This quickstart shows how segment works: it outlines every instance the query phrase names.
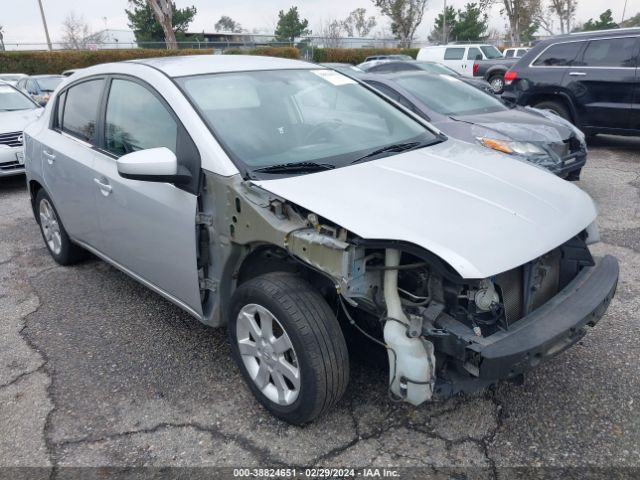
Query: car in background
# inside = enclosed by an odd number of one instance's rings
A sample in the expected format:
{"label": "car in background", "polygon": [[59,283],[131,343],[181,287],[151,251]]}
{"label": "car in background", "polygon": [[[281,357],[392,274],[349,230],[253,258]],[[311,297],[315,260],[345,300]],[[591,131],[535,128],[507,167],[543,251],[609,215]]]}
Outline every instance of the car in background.
{"label": "car in background", "polygon": [[374,61],[385,60],[413,60],[412,56],[401,54],[390,54],[388,55],[374,55],[366,57],[363,63]]}
{"label": "car in background", "polygon": [[33,75],[19,80],[16,87],[27,93],[35,101],[42,106],[46,105],[50,97],[50,96],[60,83],[65,80],[66,77],[59,75]]}
{"label": "car in background", "polygon": [[473,77],[473,65],[476,60],[491,60],[503,58],[502,54],[495,46],[487,44],[452,44],[446,45],[424,47],[419,49],[416,60],[433,61],[446,65],[464,76]]}
{"label": "car in background", "polygon": [[550,38],[537,44],[505,74],[506,83],[503,98],[519,105],[528,105],[551,111],[576,125],[588,136],[604,133],[619,135],[640,135],[640,78],[639,74],[640,28],[628,28],[602,31],[576,33]]}
{"label": "car in background", "polygon": [[515,48],[507,48],[503,50],[503,57],[506,58],[520,58],[524,56],[529,49],[530,48],[524,47],[519,47]]}
{"label": "car in background", "polygon": [[473,64],[472,71],[475,78],[482,79],[488,82],[491,86],[493,92],[498,95],[504,93],[505,81],[504,77],[506,73],[518,60],[517,58],[496,58],[498,59],[476,60]]}
{"label": "car in background", "polygon": [[24,173],[23,134],[24,128],[39,117],[43,110],[39,105],[28,96],[8,83],[0,83],[0,177],[10,176]]}
{"label": "car in background", "polygon": [[[597,241],[596,207],[587,193],[549,173],[486,148],[449,138],[381,93],[339,72],[291,59],[236,55],[196,55],[104,64],[83,69],[58,88],[42,117],[24,130],[27,180],[33,212],[53,260],[65,266],[82,259],[83,249],[91,251],[210,326],[227,326],[231,353],[249,390],[273,415],[296,425],[308,423],[335,405],[346,391],[349,377],[349,353],[343,330],[353,328],[387,349],[389,380],[384,386],[394,400],[417,404],[480,389],[504,379],[513,379],[575,343],[602,317],[615,292],[619,270],[615,257],[593,258],[588,245]],[[223,376],[230,399],[244,395],[239,375]],[[453,78],[441,76],[487,98],[492,98]]]}
{"label": "car in background", "polygon": [[425,71],[429,73],[449,75],[459,79],[464,82],[488,93],[494,93],[490,84],[484,80],[475,78],[465,77],[449,67],[436,62],[428,61],[393,61],[383,62],[365,67],[367,73],[394,73],[404,71]]}
{"label": "car in background", "polygon": [[62,72],[61,75],[67,77],[72,75],[80,69],[69,69]]}
{"label": "car in background", "polygon": [[423,72],[403,72],[395,74],[364,75],[360,80],[377,89],[434,125],[447,135],[470,143],[477,144],[506,154],[516,159],[532,163],[568,180],[578,180],[582,167],[586,164],[587,149],[584,137],[580,131],[568,122],[550,113],[529,108],[525,109],[507,105],[494,95],[488,95],[451,76],[430,74]]}
{"label": "car in background", "polygon": [[365,73],[363,70],[358,67],[348,63],[343,63],[330,62],[326,63],[320,63],[321,66],[332,69],[349,76],[357,76],[361,75]]}
{"label": "car in background", "polygon": [[15,86],[18,82],[20,80],[23,78],[29,77],[25,74],[17,73],[2,73],[4,74],[0,74],[0,82],[5,82]]}

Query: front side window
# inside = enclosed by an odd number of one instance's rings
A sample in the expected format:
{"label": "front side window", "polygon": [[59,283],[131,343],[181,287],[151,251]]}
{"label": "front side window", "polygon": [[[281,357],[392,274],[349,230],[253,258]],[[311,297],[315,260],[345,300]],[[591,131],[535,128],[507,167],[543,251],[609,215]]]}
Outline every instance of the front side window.
{"label": "front side window", "polygon": [[514,50],[508,49],[505,53],[505,58],[513,58],[514,56]]}
{"label": "front side window", "polygon": [[524,56],[527,52],[527,50],[525,49],[520,49],[519,51],[518,49],[518,52],[517,56],[520,57]]}
{"label": "front side window", "polygon": [[495,59],[502,58],[502,54],[495,46],[489,45],[484,45],[486,46],[481,46],[480,48],[484,54],[484,56],[488,59]]}
{"label": "front side window", "polygon": [[465,48],[448,48],[445,50],[444,59],[447,60],[459,60],[463,59],[465,51]]}
{"label": "front side window", "polygon": [[572,66],[575,59],[582,48],[584,42],[570,42],[568,43],[562,43],[553,45],[548,48],[537,58],[533,64],[535,66]]}
{"label": "front side window", "polygon": [[0,85],[0,112],[23,110],[38,108],[36,104],[27,97],[10,86],[6,85]]}
{"label": "front side window", "polygon": [[259,169],[275,165],[305,162],[311,162],[334,167],[341,167],[380,147],[405,142],[416,142],[421,145],[436,141],[437,137],[423,126],[377,95],[348,77],[331,70],[277,70],[273,71],[224,73],[180,78],[179,84],[234,160],[239,161],[250,169]]}
{"label": "front side window", "polygon": [[497,112],[507,110],[506,106],[498,99],[475,88],[454,77],[442,75],[438,76],[415,76],[399,77],[394,81],[417,98],[431,110],[443,115],[466,115]]}
{"label": "front side window", "polygon": [[479,49],[474,47],[472,47],[468,49],[467,60],[475,60],[479,57],[481,59],[482,59],[482,55]]}
{"label": "front side window", "polygon": [[176,121],[163,104],[151,91],[139,84],[128,80],[114,79],[110,87],[105,119],[105,146],[106,150],[118,156],[141,150],[160,147],[165,147],[176,153],[177,145],[178,126]]}
{"label": "front side window", "polygon": [[55,77],[45,77],[39,78],[37,82],[40,90],[46,92],[53,92],[64,79],[65,77],[57,76]]}
{"label": "front side window", "polygon": [[634,49],[636,41],[636,37],[629,37],[625,38],[620,38],[601,40],[592,40],[587,46],[584,52],[581,66],[599,67],[635,67],[636,63],[634,55]]}
{"label": "front side window", "polygon": [[91,144],[95,139],[95,130],[98,111],[103,89],[105,83],[103,79],[96,79],[83,82],[69,88],[66,92],[66,99],[62,118],[61,129],[65,132]]}

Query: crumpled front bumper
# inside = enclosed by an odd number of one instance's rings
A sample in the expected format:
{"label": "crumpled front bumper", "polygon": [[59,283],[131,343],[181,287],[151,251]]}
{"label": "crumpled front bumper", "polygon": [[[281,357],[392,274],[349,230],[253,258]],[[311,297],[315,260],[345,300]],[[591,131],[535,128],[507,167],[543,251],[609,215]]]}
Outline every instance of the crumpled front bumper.
{"label": "crumpled front bumper", "polygon": [[[460,335],[462,331],[452,317],[438,319],[439,326],[457,337],[457,348],[451,343],[438,342],[442,348],[462,360],[465,368],[474,378],[476,382],[486,385],[502,379],[512,379],[563,351],[577,342],[586,334],[586,326],[594,326],[604,314],[614,296],[618,282],[619,268],[617,259],[611,255],[596,260],[596,266],[586,267],[561,291],[546,303],[525,317],[511,325],[509,330],[498,332],[486,338]],[[467,386],[456,387],[450,384],[446,389],[451,392],[474,389]],[[464,342],[464,353],[460,350],[460,341]],[[440,350],[436,344],[436,351]]]}

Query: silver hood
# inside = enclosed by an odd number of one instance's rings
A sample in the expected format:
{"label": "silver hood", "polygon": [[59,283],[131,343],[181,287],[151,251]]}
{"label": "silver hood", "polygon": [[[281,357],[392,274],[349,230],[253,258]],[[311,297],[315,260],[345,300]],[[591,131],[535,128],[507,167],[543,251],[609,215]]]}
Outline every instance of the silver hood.
{"label": "silver hood", "polygon": [[366,239],[383,239],[405,241],[427,249],[447,262],[464,278],[486,278],[521,265],[546,253],[573,237],[593,222],[596,216],[595,205],[588,195],[575,186],[541,169],[484,148],[451,139],[437,145],[352,166],[308,175],[254,182],[264,189],[316,213]]}
{"label": "silver hood", "polygon": [[26,126],[37,119],[45,109],[39,108],[28,110],[8,111],[6,112],[0,111],[0,134],[12,132],[23,131]]}

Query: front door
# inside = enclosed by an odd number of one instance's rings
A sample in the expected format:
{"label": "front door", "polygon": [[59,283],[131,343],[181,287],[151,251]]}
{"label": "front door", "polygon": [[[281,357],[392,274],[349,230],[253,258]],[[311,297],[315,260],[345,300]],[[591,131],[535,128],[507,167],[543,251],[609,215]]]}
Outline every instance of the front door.
{"label": "front door", "polygon": [[117,158],[127,153],[157,147],[166,147],[175,152],[179,162],[185,142],[190,141],[176,117],[165,102],[149,87],[138,82],[122,78],[113,78],[111,82],[104,115],[104,138],[102,151],[96,153],[94,161],[95,177],[95,195],[101,230],[105,239],[103,253],[132,274],[171,298],[197,316],[202,314],[198,276],[195,221],[197,205],[197,196],[172,184],[131,180],[120,177],[117,171]]}
{"label": "front door", "polygon": [[446,47],[444,54],[444,59],[443,63],[454,70],[463,75],[465,75],[465,71],[464,67],[466,64],[465,56],[466,52],[466,47],[463,46],[459,47]]}

